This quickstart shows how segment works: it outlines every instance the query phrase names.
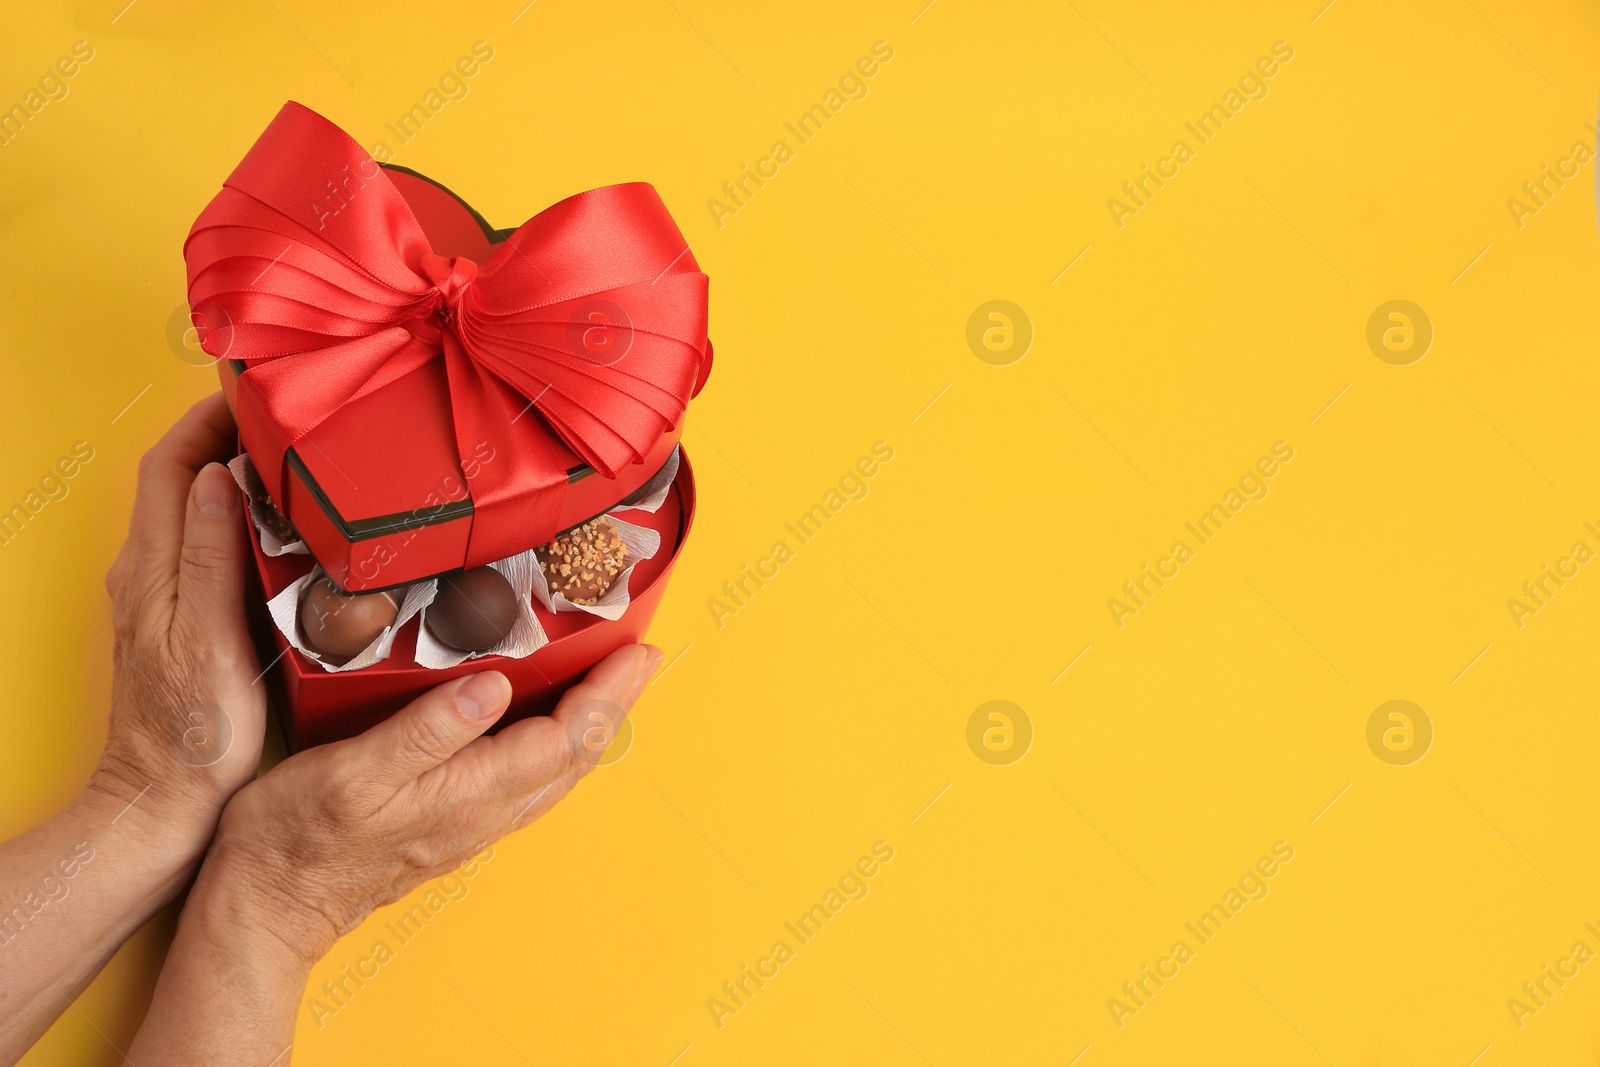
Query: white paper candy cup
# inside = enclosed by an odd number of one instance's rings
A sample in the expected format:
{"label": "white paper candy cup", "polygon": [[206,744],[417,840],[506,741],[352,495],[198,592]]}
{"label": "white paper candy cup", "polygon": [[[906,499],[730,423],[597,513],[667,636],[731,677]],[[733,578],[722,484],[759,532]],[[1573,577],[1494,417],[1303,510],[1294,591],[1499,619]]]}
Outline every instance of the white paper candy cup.
{"label": "white paper candy cup", "polygon": [[487,656],[503,656],[515,659],[524,658],[549,642],[532,609],[530,596],[534,588],[544,584],[532,550],[488,565],[506,577],[516,595],[519,608],[518,616],[505,640],[498,645],[481,653],[468,653],[443,644],[428,629],[426,608],[437,596],[437,580],[417,584],[425,590],[415,658],[418,665],[430,669],[442,669],[455,666],[467,660]]}
{"label": "white paper candy cup", "polygon": [[639,562],[653,557],[660,547],[661,535],[653,530],[625,522],[614,515],[609,515],[618,535],[627,548],[629,563],[611,584],[595,605],[582,605],[574,603],[558,593],[551,594],[541,567],[538,571],[538,579],[533,586],[533,594],[547,610],[552,612],[573,611],[585,612],[613,621],[621,617],[630,603],[629,582],[634,566]]}
{"label": "white paper candy cup", "polygon": [[609,514],[630,510],[638,510],[650,513],[656,513],[665,501],[677,476],[680,462],[680,449],[675,447],[663,467],[643,486],[637,491],[638,499],[633,503],[618,504],[610,510]]}
{"label": "white paper candy cup", "polygon": [[421,610],[431,596],[431,583],[419,583],[389,594],[398,596],[398,614],[395,622],[384,630],[361,653],[342,665],[334,665],[324,660],[302,641],[299,623],[300,601],[305,588],[312,582],[325,577],[320,567],[293,583],[269,601],[268,608],[275,625],[295,649],[330,673],[360,669],[388,658],[398,629]]}
{"label": "white paper candy cup", "polygon": [[272,531],[265,521],[272,504],[259,477],[247,454],[242,454],[229,461],[228,467],[238,485],[248,498],[250,515],[259,537],[262,549],[266,555],[273,557],[291,554],[310,554],[303,540],[284,542]]}

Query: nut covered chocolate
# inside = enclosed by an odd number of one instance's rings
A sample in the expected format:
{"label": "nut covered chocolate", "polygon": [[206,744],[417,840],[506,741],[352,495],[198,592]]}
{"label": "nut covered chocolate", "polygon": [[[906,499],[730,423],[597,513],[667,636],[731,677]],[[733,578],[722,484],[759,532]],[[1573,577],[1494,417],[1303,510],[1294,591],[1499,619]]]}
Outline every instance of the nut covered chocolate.
{"label": "nut covered chocolate", "polygon": [[271,532],[279,542],[285,545],[300,541],[301,537],[288,518],[271,502],[270,498],[264,496],[253,502],[256,516],[260,521],[262,526]]}
{"label": "nut covered chocolate", "polygon": [[594,606],[628,565],[628,549],[619,536],[615,525],[608,516],[601,516],[558,536],[549,543],[538,547],[535,551],[552,596],[558,593],[574,605]]}

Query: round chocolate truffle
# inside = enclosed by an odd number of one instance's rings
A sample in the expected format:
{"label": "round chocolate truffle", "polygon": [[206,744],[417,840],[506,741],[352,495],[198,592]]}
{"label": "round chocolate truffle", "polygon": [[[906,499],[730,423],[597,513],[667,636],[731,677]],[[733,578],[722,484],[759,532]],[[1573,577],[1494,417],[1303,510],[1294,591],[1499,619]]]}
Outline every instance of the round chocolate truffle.
{"label": "round chocolate truffle", "polygon": [[439,578],[436,597],[426,610],[426,623],[433,635],[444,644],[461,651],[484,652],[502,643],[510,633],[517,619],[519,608],[515,591],[503,575],[492,567],[485,566]]}
{"label": "round chocolate truffle", "polygon": [[592,607],[628,565],[628,551],[610,518],[603,515],[558,536],[548,544],[540,546],[535,550],[552,596],[558,593],[572,603]]}
{"label": "round chocolate truffle", "polygon": [[299,621],[304,645],[328,662],[341,666],[364,650],[398,617],[398,605],[392,593],[349,594],[341,591],[324,575],[309,584],[302,596],[299,614]]}

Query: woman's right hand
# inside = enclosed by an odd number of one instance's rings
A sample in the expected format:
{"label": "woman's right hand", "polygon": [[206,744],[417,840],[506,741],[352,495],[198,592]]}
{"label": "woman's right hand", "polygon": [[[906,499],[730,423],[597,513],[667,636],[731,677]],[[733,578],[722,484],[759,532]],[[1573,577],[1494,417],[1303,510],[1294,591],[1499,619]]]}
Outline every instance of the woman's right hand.
{"label": "woman's right hand", "polygon": [[553,714],[515,722],[492,737],[481,735],[503,715],[512,692],[504,675],[489,671],[444,683],[361,736],[298,753],[234,796],[227,806],[196,891],[230,895],[236,919],[258,927],[308,966],[376,908],[396,900],[424,882],[456,868],[489,843],[539,817],[563,797],[591,770],[661,661],[660,649],[636,644],[614,651],[563,697]]}
{"label": "woman's right hand", "polygon": [[397,899],[426,880],[459,866],[485,845],[537,818],[563,797],[593,767],[660,662],[660,649],[635,644],[613,652],[562,698],[553,715],[520,720],[490,738],[482,734],[503,715],[512,692],[505,676],[489,671],[444,683],[361,736],[298,753],[232,796],[191,893],[143,1026],[129,1054],[131,1062],[285,1066],[292,1048],[297,1011],[312,964],[376,908]]}

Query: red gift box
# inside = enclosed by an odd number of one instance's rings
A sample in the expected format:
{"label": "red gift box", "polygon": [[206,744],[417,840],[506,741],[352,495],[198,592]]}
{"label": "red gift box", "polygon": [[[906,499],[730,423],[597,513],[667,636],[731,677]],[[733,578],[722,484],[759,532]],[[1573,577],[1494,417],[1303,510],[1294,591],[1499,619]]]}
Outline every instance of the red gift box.
{"label": "red gift box", "polygon": [[622,617],[612,622],[583,612],[548,613],[536,602],[533,609],[550,642],[521,660],[486,655],[443,670],[425,669],[413,662],[420,616],[402,626],[388,658],[363,669],[330,673],[292,647],[268,616],[265,603],[312,568],[304,555],[266,556],[252,528],[254,555],[252,626],[262,663],[273,663],[266,676],[291,751],[355,735],[378,723],[426,691],[449,679],[485,670],[498,670],[511,680],[514,698],[502,724],[532,715],[550,713],[560,696],[594,664],[616,649],[642,640],[662,597],[693,519],[696,498],[693,474],[686,454],[680,454],[679,473],[664,505],[654,514],[628,510],[621,517],[662,534],[662,547],[652,558],[638,562],[630,579],[630,603]]}
{"label": "red gift box", "polygon": [[353,140],[315,113],[288,103],[197,220],[185,245],[191,305],[204,350],[227,361],[223,379],[239,419],[242,440],[271,495],[336,583],[349,591],[372,591],[511,556],[603,511],[654,475],[678,439],[684,406],[704,383],[712,358],[705,334],[706,279],[653,188],[640,182],[611,186],[568,197],[512,231],[493,229],[453,194],[413,172],[380,168]]}
{"label": "red gift box", "polygon": [[319,564],[340,587],[355,593],[391,588],[515,555],[613,508],[655,476],[678,445],[684,404],[703,387],[712,357],[704,332],[705,280],[653,188],[638,183],[595,190],[565,200],[513,230],[496,230],[450,191],[409,169],[379,166],[330,122],[288,103],[197,222],[185,247],[194,320],[239,419],[241,438],[272,498],[294,525],[312,554],[268,557],[254,529],[253,627],[292,750],[357,734],[444,680],[492,668],[508,675],[514,691],[506,721],[551,710],[561,693],[612,650],[643,638],[692,521],[696,492],[687,456],[656,513],[629,510],[621,517],[659,533],[662,548],[632,568],[627,609],[618,620],[530,605],[549,641],[526,657],[481,656],[444,670],[422,668],[414,661],[419,617],[400,627],[388,657],[363,668],[331,672],[293,648],[268,615],[264,604]]}

